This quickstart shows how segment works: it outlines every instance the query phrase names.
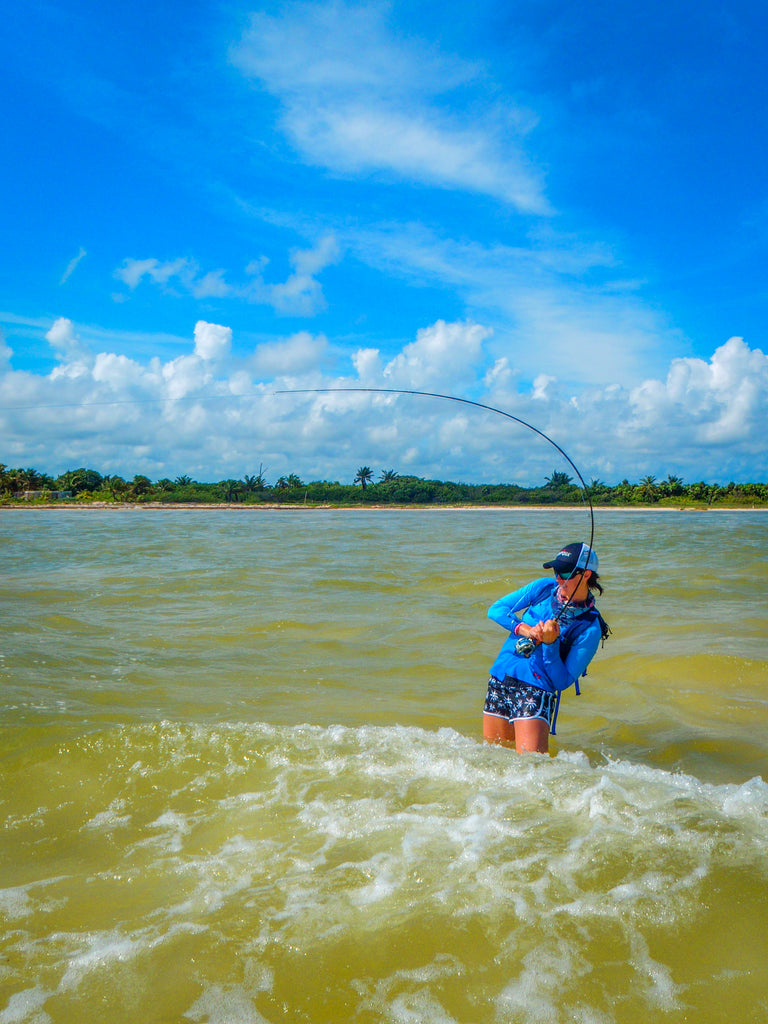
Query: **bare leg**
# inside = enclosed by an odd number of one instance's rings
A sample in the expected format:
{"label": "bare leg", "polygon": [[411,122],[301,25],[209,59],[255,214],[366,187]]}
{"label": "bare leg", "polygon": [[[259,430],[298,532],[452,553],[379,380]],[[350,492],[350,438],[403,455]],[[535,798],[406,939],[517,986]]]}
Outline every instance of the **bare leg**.
{"label": "bare leg", "polygon": [[513,724],[507,720],[496,716],[483,713],[483,737],[486,742],[498,744],[506,746],[512,746],[515,742],[515,732]]}
{"label": "bare leg", "polygon": [[507,746],[514,746],[517,752],[532,752],[549,753],[549,727],[545,722],[539,719],[519,719],[513,722],[491,715],[483,713],[483,737],[486,742]]}
{"label": "bare leg", "polygon": [[543,753],[549,753],[549,739],[550,729],[546,722],[540,719],[517,719],[513,725],[513,732],[516,750],[520,752],[533,751]]}

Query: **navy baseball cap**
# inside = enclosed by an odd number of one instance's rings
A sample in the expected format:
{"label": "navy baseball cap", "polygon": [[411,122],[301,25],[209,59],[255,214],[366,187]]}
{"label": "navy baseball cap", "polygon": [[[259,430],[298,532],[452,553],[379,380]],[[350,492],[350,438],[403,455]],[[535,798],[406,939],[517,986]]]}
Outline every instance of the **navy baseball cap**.
{"label": "navy baseball cap", "polygon": [[588,569],[595,572],[598,568],[598,558],[595,552],[587,544],[577,542],[566,545],[552,560],[543,564],[543,568],[551,568],[558,574],[569,574],[579,569],[584,570]]}

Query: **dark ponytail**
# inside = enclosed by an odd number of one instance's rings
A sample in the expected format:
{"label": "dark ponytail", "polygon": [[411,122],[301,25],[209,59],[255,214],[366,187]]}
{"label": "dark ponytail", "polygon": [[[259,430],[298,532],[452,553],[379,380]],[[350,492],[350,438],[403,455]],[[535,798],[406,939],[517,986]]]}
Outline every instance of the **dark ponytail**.
{"label": "dark ponytail", "polygon": [[596,590],[601,596],[603,593],[603,588],[599,581],[599,575],[593,571],[587,581],[589,590]]}

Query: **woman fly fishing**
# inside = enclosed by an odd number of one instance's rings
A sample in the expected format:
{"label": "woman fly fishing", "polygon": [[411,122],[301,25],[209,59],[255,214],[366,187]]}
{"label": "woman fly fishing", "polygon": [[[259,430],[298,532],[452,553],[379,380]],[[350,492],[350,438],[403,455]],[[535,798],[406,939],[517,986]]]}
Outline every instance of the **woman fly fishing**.
{"label": "woman fly fishing", "polygon": [[488,617],[511,632],[491,669],[483,718],[483,737],[489,742],[515,746],[517,751],[548,752],[550,732],[554,733],[561,692],[577,682],[610,630],[597,609],[593,592],[603,593],[597,572],[598,558],[591,546],[583,543],[567,544],[544,568],[552,568],[555,576],[538,579],[496,601],[489,609]]}

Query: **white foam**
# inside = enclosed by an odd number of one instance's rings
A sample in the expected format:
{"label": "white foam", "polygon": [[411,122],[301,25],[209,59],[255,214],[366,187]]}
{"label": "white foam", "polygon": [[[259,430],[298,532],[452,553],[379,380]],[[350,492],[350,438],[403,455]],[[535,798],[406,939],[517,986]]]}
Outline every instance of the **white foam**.
{"label": "white foam", "polygon": [[498,1014],[503,1019],[513,1018],[523,1020],[534,1020],[543,1024],[559,1024],[567,1018],[561,1015],[558,1008],[562,1001],[563,980],[575,977],[578,968],[572,950],[561,942],[555,947],[539,948],[523,957],[521,969],[515,978],[510,980],[495,1000]]}
{"label": "white foam", "polygon": [[28,887],[23,886],[0,890],[0,912],[5,918],[10,920],[22,918],[32,912],[33,908],[29,896]]}
{"label": "white foam", "polygon": [[386,1007],[386,1018],[394,1024],[457,1024],[456,1018],[447,1013],[438,1000],[426,990],[421,990],[417,992],[399,995]]}
{"label": "white foam", "polygon": [[350,892],[350,902],[356,906],[369,906],[390,897],[398,889],[399,881],[395,879],[394,874],[397,864],[395,859],[385,854],[378,854],[359,866],[371,879],[370,883]]}
{"label": "white foam", "polygon": [[185,816],[170,811],[161,815],[155,820],[149,824],[150,828],[164,829],[178,832],[183,834],[189,831],[189,825]]}
{"label": "white foam", "polygon": [[242,988],[236,987],[227,988],[217,985],[208,988],[183,1015],[190,1020],[207,1024],[267,1024],[271,1023],[254,1007],[252,998]]}
{"label": "white foam", "polygon": [[746,819],[754,819],[757,824],[764,824],[768,815],[768,785],[759,777],[754,777],[740,786],[731,788],[722,804],[723,811],[730,816]]}
{"label": "white foam", "polygon": [[447,978],[456,978],[465,973],[464,965],[454,957],[439,953],[433,961],[416,968],[397,970],[390,975],[371,982],[355,981],[352,986],[361,997],[360,1010],[375,1015],[376,1019],[393,1022],[393,1024],[456,1024],[455,1018],[448,1013],[436,997],[430,993],[429,987]]}
{"label": "white foam", "polygon": [[[221,935],[236,957],[319,952],[357,936],[375,945],[379,935],[425,927],[429,912],[493,938],[493,958],[510,969],[486,994],[501,1018],[603,1024],[606,1001],[587,1007],[577,997],[582,978],[595,991],[591,951],[604,942],[607,928],[622,950],[618,997],[651,1014],[679,1007],[676,967],[651,957],[645,936],[708,912],[702,897],[711,887],[710,877],[739,863],[763,870],[768,859],[768,788],[760,778],[738,786],[713,786],[689,776],[622,762],[591,763],[582,753],[528,758],[468,740],[448,729],[435,733],[413,728],[216,726],[174,727],[161,739],[155,726],[130,741],[141,750],[141,785],[129,778],[105,812],[81,816],[87,827],[110,829],[109,843],[98,844],[102,864],[83,867],[83,885],[97,877],[105,892],[129,878],[139,882],[136,910],[116,899],[118,918],[103,931],[45,934],[44,918],[34,939],[14,932],[7,949],[30,964],[27,985],[34,984],[40,956],[59,964],[60,992],[74,989],[87,974],[131,961],[131,972],[144,969],[137,956],[187,933],[207,949]],[[387,986],[361,991],[361,1000],[377,1000],[377,1020],[451,1022],[456,1011],[437,979],[393,972]],[[253,1001],[256,982],[244,979],[244,989],[212,985],[186,1012],[191,1021],[262,1021]],[[23,919],[42,907],[26,886],[0,891],[0,909],[8,919]],[[77,920],[87,920],[87,894],[73,909]],[[243,751],[257,752],[240,778]],[[77,903],[76,877],[64,892]],[[171,769],[166,754],[173,748],[176,767]],[[151,786],[150,814],[142,807]],[[263,992],[273,983],[267,972]],[[525,943],[534,934],[536,950]]]}
{"label": "white foam", "polygon": [[60,989],[64,991],[77,987],[85,974],[97,968],[107,967],[112,964],[129,960],[135,955],[140,945],[138,940],[115,932],[108,933],[96,933],[80,938],[81,951],[69,957],[67,967],[60,984]]}
{"label": "white foam", "polygon": [[182,850],[184,838],[191,832],[191,825],[187,817],[176,812],[169,811],[164,813],[145,827],[155,830],[158,834],[139,841],[134,844],[134,848],[155,847],[166,853],[177,853]]}
{"label": "white foam", "polygon": [[651,957],[646,940],[636,932],[631,935],[632,963],[639,978],[644,981],[645,994],[647,1002],[663,1011],[670,1011],[678,1008],[678,988],[673,982],[669,969]]}
{"label": "white foam", "polygon": [[[69,876],[58,876],[30,883],[26,885],[0,890],[0,914],[10,920],[23,918],[39,911],[49,911],[64,905],[67,899],[55,896],[56,885]],[[51,890],[46,897],[33,900],[32,894],[40,891],[44,891]]]}
{"label": "white foam", "polygon": [[35,987],[13,994],[10,998],[5,1010],[0,1012],[0,1024],[49,1024],[51,1017],[41,1009],[52,994],[39,987]]}
{"label": "white foam", "polygon": [[110,830],[127,826],[131,820],[131,814],[123,814],[119,813],[125,808],[126,801],[122,799],[115,799],[105,811],[98,813],[85,823],[85,828],[91,829],[99,831],[104,830]]}

